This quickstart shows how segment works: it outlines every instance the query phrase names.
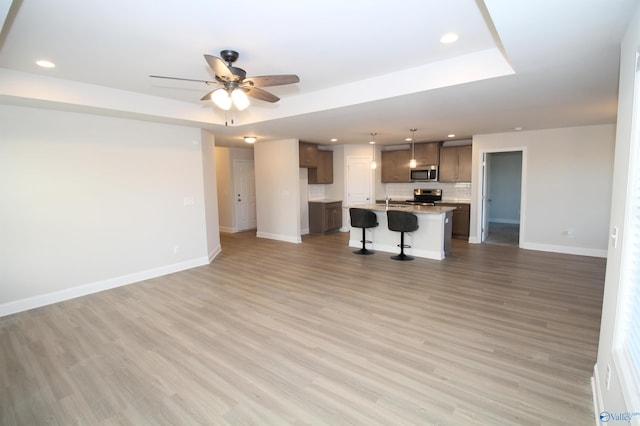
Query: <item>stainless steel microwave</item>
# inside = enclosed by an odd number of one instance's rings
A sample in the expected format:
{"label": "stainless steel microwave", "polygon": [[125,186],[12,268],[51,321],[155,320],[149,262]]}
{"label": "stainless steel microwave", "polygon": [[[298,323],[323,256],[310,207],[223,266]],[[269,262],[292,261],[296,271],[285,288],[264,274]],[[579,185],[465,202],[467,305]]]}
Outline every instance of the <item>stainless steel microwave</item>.
{"label": "stainless steel microwave", "polygon": [[419,166],[415,169],[411,169],[410,176],[412,181],[438,181],[438,165],[431,165],[429,166]]}

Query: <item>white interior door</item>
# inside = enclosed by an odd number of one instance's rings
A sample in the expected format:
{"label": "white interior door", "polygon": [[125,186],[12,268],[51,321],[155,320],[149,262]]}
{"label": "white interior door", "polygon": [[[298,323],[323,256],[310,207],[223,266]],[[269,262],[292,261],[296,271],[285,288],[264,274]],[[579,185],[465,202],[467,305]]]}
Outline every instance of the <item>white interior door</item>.
{"label": "white interior door", "polygon": [[254,162],[249,160],[234,160],[233,164],[233,168],[235,196],[235,209],[236,229],[239,231],[256,228],[257,224],[256,209],[256,200],[255,177]]}
{"label": "white interior door", "polygon": [[349,156],[347,160],[347,206],[371,203],[372,196],[371,192],[372,184],[371,186],[372,180],[371,157],[353,157]]}

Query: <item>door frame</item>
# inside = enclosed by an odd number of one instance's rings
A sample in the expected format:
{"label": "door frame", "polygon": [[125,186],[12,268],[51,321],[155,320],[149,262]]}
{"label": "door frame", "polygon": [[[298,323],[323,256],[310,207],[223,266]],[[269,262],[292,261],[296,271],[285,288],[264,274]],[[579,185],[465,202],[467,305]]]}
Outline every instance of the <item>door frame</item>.
{"label": "door frame", "polygon": [[489,177],[489,169],[490,165],[487,164],[487,155],[492,153],[515,152],[522,152],[520,203],[520,227],[518,247],[520,247],[526,236],[526,181],[527,147],[506,147],[504,148],[488,149],[479,151],[481,174],[481,180],[478,193],[477,203],[479,212],[477,220],[478,225],[476,238],[480,237],[478,242],[483,243],[486,239],[488,235],[488,191],[490,186]]}

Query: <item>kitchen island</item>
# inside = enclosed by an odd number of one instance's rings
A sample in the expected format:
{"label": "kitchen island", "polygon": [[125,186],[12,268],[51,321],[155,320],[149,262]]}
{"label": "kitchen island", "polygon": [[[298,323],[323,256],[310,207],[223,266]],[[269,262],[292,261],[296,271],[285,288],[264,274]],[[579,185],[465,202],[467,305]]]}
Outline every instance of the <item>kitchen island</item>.
{"label": "kitchen island", "polygon": [[[399,210],[414,213],[418,219],[418,230],[410,233],[405,233],[405,244],[412,247],[405,249],[405,253],[418,257],[440,260],[444,259],[451,249],[452,221],[452,212],[456,207],[440,206],[402,205],[391,205],[387,208],[385,204],[363,204],[349,207],[361,208],[373,211],[377,215],[378,227],[366,229],[366,239],[373,242],[367,244],[367,248],[377,251],[399,254],[400,233],[388,229],[386,213],[387,210]],[[349,247],[361,247],[362,229],[350,227]]]}

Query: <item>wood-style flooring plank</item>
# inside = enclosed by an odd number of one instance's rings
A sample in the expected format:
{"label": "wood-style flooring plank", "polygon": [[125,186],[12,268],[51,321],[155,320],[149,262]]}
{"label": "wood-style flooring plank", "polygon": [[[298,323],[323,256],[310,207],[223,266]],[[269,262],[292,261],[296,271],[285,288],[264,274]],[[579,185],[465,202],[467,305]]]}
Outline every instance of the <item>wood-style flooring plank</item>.
{"label": "wood-style flooring plank", "polygon": [[222,235],[222,253],[209,265],[0,318],[0,425],[50,424],[157,425],[196,424],[227,425],[323,425],[350,424],[533,425],[594,424],[590,380],[596,356],[605,269],[605,259],[530,251],[499,245],[471,245],[455,239],[451,255],[443,261],[417,259],[411,262],[392,261],[386,252],[363,257],[351,253],[347,234],[307,235],[301,245],[256,238],[253,232]]}

